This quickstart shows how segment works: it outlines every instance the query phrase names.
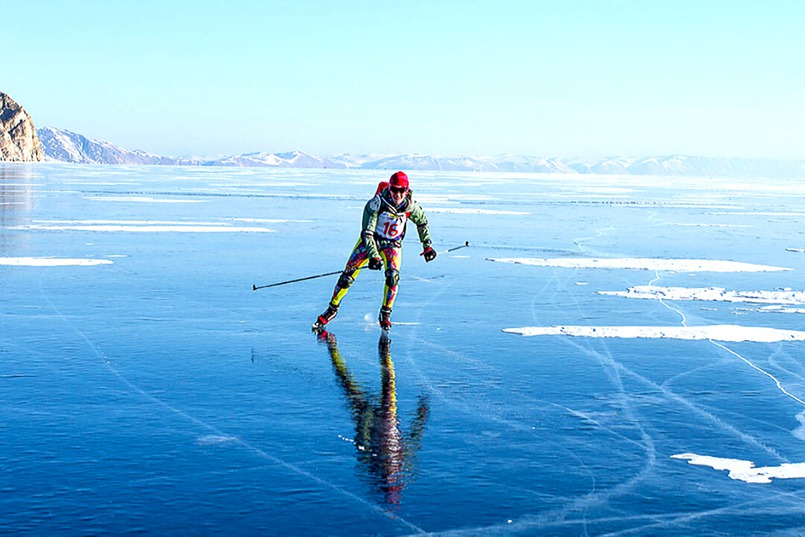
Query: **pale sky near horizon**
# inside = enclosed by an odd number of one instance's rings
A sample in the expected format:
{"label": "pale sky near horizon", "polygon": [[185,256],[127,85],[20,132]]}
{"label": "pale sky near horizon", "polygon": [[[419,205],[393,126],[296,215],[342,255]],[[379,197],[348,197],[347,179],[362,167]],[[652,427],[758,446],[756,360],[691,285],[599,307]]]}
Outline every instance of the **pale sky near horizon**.
{"label": "pale sky near horizon", "polygon": [[300,150],[322,156],[343,153],[421,153],[450,156],[512,154],[557,157],[686,155],[805,159],[805,1],[643,0],[475,0],[352,1],[348,0],[212,1],[195,0],[75,1],[39,0],[35,2],[8,1],[2,6],[6,50],[0,71],[0,88],[30,112],[37,127],[58,127],[129,148],[175,157]]}

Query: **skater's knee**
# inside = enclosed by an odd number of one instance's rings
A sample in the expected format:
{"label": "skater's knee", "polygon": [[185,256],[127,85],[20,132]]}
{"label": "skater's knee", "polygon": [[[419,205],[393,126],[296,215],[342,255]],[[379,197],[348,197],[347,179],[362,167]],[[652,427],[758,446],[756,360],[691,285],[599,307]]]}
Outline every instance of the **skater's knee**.
{"label": "skater's knee", "polygon": [[394,287],[399,283],[400,274],[397,269],[390,268],[385,271],[385,275],[386,285],[389,287]]}
{"label": "skater's knee", "polygon": [[338,282],[338,286],[345,289],[350,287],[356,279],[349,274],[344,271],[339,278]]}

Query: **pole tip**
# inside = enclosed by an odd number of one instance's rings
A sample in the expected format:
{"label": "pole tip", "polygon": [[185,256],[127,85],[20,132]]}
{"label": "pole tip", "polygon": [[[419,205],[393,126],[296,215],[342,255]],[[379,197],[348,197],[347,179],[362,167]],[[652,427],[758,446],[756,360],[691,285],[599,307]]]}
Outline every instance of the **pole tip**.
{"label": "pole tip", "polygon": [[257,289],[257,288],[256,284],[253,284],[252,289],[253,291]]}
{"label": "pole tip", "polygon": [[470,245],[469,241],[465,241],[465,246],[469,246]]}

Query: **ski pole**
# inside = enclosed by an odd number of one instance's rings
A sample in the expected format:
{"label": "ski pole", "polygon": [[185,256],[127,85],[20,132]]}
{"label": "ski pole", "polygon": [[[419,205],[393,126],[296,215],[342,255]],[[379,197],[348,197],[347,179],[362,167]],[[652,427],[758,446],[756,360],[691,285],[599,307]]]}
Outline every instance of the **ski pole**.
{"label": "ski pole", "polygon": [[[311,276],[264,285],[258,286],[253,283],[253,291],[255,290],[278,286],[293,283],[329,276],[341,273],[344,271],[340,270]],[[469,241],[465,241],[463,245],[451,248],[437,253],[439,254],[443,254],[470,246]]]}
{"label": "ski pole", "polygon": [[311,276],[295,279],[264,285],[258,286],[253,283],[253,291],[255,290],[272,287],[293,283],[308,280],[324,277],[341,273],[343,271],[339,270],[339,271],[330,272]]}
{"label": "ski pole", "polygon": [[[456,250],[470,246],[470,245],[469,241],[464,241],[466,242],[462,245],[448,249],[443,251],[437,252],[437,255],[442,255]],[[420,256],[424,255],[424,251],[423,253],[420,253]]]}
{"label": "ski pole", "polygon": [[451,252],[462,248],[469,247],[470,245],[469,241],[465,241],[463,245],[451,248],[446,250],[442,252],[438,252],[439,254],[443,254]]}

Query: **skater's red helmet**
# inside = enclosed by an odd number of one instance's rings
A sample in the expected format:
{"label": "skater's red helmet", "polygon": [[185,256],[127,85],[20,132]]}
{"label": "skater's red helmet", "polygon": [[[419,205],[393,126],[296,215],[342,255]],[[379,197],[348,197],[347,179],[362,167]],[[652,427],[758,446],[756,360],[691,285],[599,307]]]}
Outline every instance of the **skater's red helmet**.
{"label": "skater's red helmet", "polygon": [[389,184],[392,189],[399,190],[408,190],[409,186],[409,181],[407,176],[403,171],[399,171],[390,176]]}

